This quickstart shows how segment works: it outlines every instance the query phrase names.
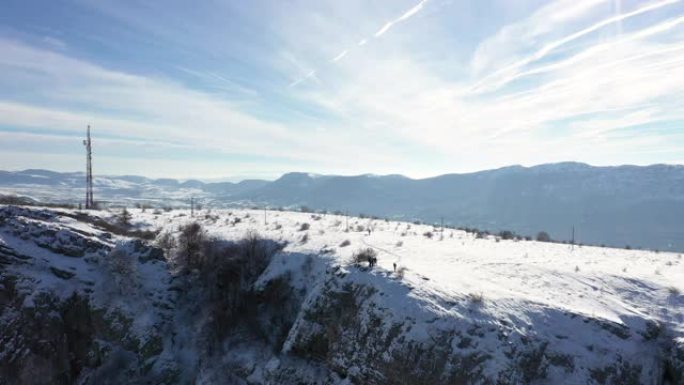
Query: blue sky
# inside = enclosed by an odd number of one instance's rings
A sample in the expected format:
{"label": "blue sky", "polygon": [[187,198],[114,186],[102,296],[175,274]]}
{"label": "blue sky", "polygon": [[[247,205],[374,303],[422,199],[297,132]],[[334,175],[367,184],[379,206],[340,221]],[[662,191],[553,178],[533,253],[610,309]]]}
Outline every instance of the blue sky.
{"label": "blue sky", "polygon": [[3,0],[0,15],[0,169],[46,168],[63,171],[81,170],[85,159],[81,140],[88,123],[94,128],[95,173],[187,178],[273,178],[291,170],[330,174],[395,173],[419,177],[521,164],[526,165],[563,161],[581,161],[599,165],[669,163],[684,164],[684,3],[675,0],[639,1],[614,0],[496,1],[418,0],[208,1]]}

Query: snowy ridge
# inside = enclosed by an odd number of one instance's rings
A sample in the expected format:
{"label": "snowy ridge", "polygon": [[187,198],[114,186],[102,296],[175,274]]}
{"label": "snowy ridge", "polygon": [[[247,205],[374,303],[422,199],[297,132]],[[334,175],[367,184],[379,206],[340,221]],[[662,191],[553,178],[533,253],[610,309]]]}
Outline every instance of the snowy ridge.
{"label": "snowy ridge", "polygon": [[[103,204],[132,206],[145,204],[154,207],[189,207],[191,197],[206,208],[255,207],[274,207],[298,208],[305,206],[317,210],[335,211],[433,223],[444,222],[455,227],[474,227],[494,232],[510,230],[522,235],[533,236],[544,230],[555,240],[570,240],[572,225],[576,227],[576,240],[585,244],[654,249],[683,252],[684,245],[684,166],[670,165],[596,167],[585,164],[568,162],[530,167],[514,166],[465,174],[448,174],[422,179],[412,179],[399,175],[317,175],[301,172],[285,174],[275,181],[246,180],[239,183],[205,183],[195,180],[151,179],[138,176],[96,176],[95,197]],[[37,170],[12,172],[0,171],[0,201],[3,194],[29,196],[39,201],[77,204],[82,200],[84,192],[84,175],[77,173],[60,173]]]}
{"label": "snowy ridge", "polygon": [[[261,272],[251,288],[259,337],[250,336],[248,328],[231,329],[220,350],[206,349],[206,309],[196,307],[191,294],[198,289],[183,285],[189,277],[178,275],[164,257],[163,252],[147,242],[111,233],[72,210],[28,209],[0,205],[0,309],[0,384],[16,384],[37,369],[52,373],[68,367],[80,369],[64,383],[107,383],[108,369],[123,361],[128,382],[271,384],[299,383],[314,384],[684,384],[684,261],[679,254],[566,245],[528,241],[481,239],[470,233],[402,222],[283,211],[219,210],[203,212],[191,218],[188,211],[159,212],[132,210],[132,227],[138,230],[157,230],[177,236],[180,227],[197,220],[212,238],[235,242],[251,232],[285,245]],[[74,359],[63,362],[38,360],[40,344],[25,334],[34,318],[54,321],[53,335],[43,337],[54,347],[53,357],[66,348]],[[377,251],[378,265],[372,269],[351,263],[353,253],[369,246]],[[78,330],[88,330],[87,335],[76,333],[67,327],[75,312],[92,321]],[[118,213],[90,212],[90,216],[113,222]],[[68,349],[55,337],[62,328]],[[130,258],[128,265],[115,265],[115,258]],[[83,353],[73,347],[88,345]],[[127,274],[111,274],[123,268]]]}

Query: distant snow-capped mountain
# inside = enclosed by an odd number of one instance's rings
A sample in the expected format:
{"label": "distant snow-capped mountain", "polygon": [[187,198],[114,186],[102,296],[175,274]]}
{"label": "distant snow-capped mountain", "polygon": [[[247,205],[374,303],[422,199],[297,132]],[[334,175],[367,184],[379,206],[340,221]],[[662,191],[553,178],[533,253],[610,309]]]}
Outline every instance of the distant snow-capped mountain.
{"label": "distant snow-capped mountain", "polygon": [[[449,174],[423,179],[413,179],[398,175],[381,176],[377,175],[340,176],[303,173],[289,173],[274,181],[248,180],[237,183],[226,182],[209,183],[193,180],[181,182],[171,179],[152,179],[136,176],[99,176],[95,178],[96,198],[105,201],[128,204],[138,201],[172,205],[188,205],[191,195],[210,207],[231,205],[237,203],[262,206],[307,207],[318,210],[339,211],[436,223],[473,227],[495,231],[507,229],[526,235],[534,235],[542,229],[558,240],[570,240],[574,225],[577,242],[684,251],[684,166],[669,165],[596,167],[580,163],[567,162],[529,167],[516,166],[465,174]],[[80,173],[58,173],[42,170],[27,170],[19,172],[0,172],[0,192],[26,195],[40,200],[76,202],[83,194],[84,176]]]}

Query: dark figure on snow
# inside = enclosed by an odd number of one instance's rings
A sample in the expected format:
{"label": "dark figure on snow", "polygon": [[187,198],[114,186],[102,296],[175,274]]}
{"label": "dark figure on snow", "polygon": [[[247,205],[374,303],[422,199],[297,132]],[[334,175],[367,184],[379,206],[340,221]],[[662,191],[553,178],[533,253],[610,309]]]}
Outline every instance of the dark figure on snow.
{"label": "dark figure on snow", "polygon": [[377,258],[372,256],[368,258],[369,267],[372,268],[376,265],[377,261]]}
{"label": "dark figure on snow", "polygon": [[396,269],[397,265],[395,261],[393,264],[393,269],[396,274]]}

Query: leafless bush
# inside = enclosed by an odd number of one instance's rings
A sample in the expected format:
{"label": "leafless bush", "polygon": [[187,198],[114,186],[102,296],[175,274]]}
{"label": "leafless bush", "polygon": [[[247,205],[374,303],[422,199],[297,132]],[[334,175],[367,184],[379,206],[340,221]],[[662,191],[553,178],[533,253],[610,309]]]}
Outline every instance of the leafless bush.
{"label": "leafless bush", "polygon": [[394,245],[397,247],[402,247],[403,245],[403,241],[399,241]]}
{"label": "leafless bush", "polygon": [[543,231],[542,231],[537,234],[536,240],[540,242],[551,242],[551,238],[549,234],[547,232]]}
{"label": "leafless bush", "polygon": [[163,250],[167,259],[169,259],[171,252],[176,246],[176,241],[174,237],[170,232],[166,231],[166,232],[162,233],[157,237],[156,241],[156,245]]}
{"label": "leafless bush", "polygon": [[349,239],[345,240],[338,246],[341,247],[345,247],[350,245],[352,243],[348,240]]}
{"label": "leafless bush", "polygon": [[364,248],[356,251],[352,256],[352,262],[358,265],[363,262],[367,262],[371,263],[372,260],[377,257],[377,253],[374,249],[370,248]]}
{"label": "leafless bush", "polygon": [[255,281],[267,267],[272,257],[283,246],[275,242],[262,239],[255,232],[249,232],[243,239],[237,242],[230,242],[214,239],[206,239],[203,249],[205,263],[199,269],[199,279],[197,283],[203,288],[211,314],[213,330],[217,340],[224,339],[231,327],[245,318],[236,316],[245,312],[247,307],[254,299],[252,289]]}
{"label": "leafless bush", "polygon": [[405,266],[401,266],[397,268],[396,273],[397,277],[398,277],[401,279],[403,279],[407,270],[408,270]]}
{"label": "leafless bush", "polygon": [[129,250],[127,250],[126,244],[121,243],[116,245],[112,251],[104,258],[104,265],[109,273],[108,277],[119,294],[129,294],[133,292],[138,285],[135,258]]}
{"label": "leafless bush", "polygon": [[299,231],[306,231],[310,229],[310,224],[305,222],[300,225]]}
{"label": "leafless bush", "polygon": [[472,304],[478,305],[482,305],[484,302],[484,297],[482,292],[478,293],[470,293],[468,296],[468,298]]}
{"label": "leafless bush", "polygon": [[681,293],[681,292],[678,287],[673,286],[671,286],[667,289],[670,295],[676,297],[680,295]]}
{"label": "leafless bush", "polygon": [[202,263],[203,255],[202,251],[206,237],[205,229],[197,222],[193,222],[186,225],[180,229],[180,234],[178,238],[178,259],[177,261],[182,268],[189,270],[198,269]]}
{"label": "leafless bush", "polygon": [[423,234],[423,236],[424,236],[429,239],[432,239],[433,235],[433,233],[429,231],[428,231]]}

